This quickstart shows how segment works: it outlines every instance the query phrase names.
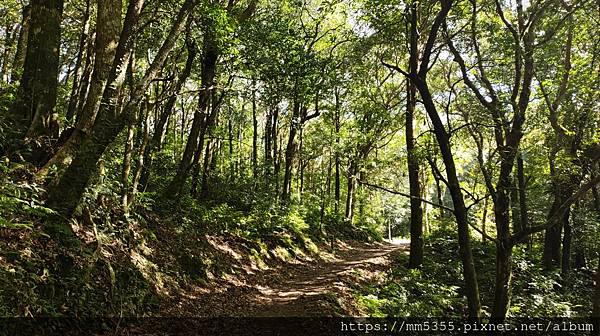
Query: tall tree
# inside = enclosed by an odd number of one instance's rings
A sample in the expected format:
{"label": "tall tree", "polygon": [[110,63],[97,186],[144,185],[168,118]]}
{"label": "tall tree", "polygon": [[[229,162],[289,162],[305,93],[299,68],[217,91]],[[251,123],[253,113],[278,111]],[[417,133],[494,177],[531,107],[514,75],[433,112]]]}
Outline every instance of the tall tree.
{"label": "tall tree", "polygon": [[427,78],[430,67],[436,41],[439,32],[453,4],[453,0],[442,0],[440,9],[431,25],[419,64],[418,70],[416,74],[406,72],[397,66],[388,64],[389,67],[404,74],[408,79],[412,81],[419,91],[425,109],[433,125],[433,129],[446,169],[446,182],[452,198],[455,216],[458,228],[459,253],[462,261],[465,284],[465,293],[468,301],[469,317],[478,319],[481,315],[481,305],[478,285],[471,247],[469,228],[469,220],[461,186],[458,177],[449,134],[437,110]]}
{"label": "tall tree", "polygon": [[[410,249],[409,268],[418,268],[422,264],[423,258],[423,210],[421,206],[421,188],[419,176],[419,171],[420,167],[415,145],[414,128],[413,124],[415,116],[416,98],[416,89],[413,81],[407,80],[406,125],[405,123],[407,160],[410,190]],[[415,76],[418,71],[418,56],[419,58],[417,25],[418,19],[418,5],[416,1],[412,1],[408,7],[409,27],[409,73]]]}
{"label": "tall tree", "polygon": [[33,0],[30,5],[31,9],[30,27],[27,36],[27,48],[23,71],[17,96],[12,109],[17,137],[34,138],[40,136],[47,136],[53,138],[58,137],[58,122],[57,114],[54,110],[57,96],[61,26],[63,7],[63,0]]}
{"label": "tall tree", "polygon": [[[89,137],[102,101],[116,98],[116,96],[103,98],[106,86],[110,82],[113,87],[121,85],[116,83],[120,73],[115,71],[111,74],[111,70],[119,60],[115,60],[120,35],[126,37],[131,34],[131,27],[125,27],[130,30],[129,34],[121,28],[121,20],[122,0],[97,0],[98,15],[97,15],[94,65],[86,100],[75,126],[67,140],[47,163],[37,173],[38,177],[43,177],[53,168],[58,167],[60,177],[63,169],[69,165],[84,139]],[[134,19],[131,9],[124,24],[131,25]],[[129,56],[119,55],[120,60],[124,60]],[[129,8],[133,8],[137,1],[132,1]],[[112,90],[113,94],[117,94],[117,90]],[[69,108],[74,108],[69,102]]]}
{"label": "tall tree", "polygon": [[[115,97],[109,92],[115,89],[112,80],[106,90],[103,98],[105,108],[99,111],[92,130],[92,135],[84,140],[73,161],[69,166],[56,187],[49,196],[49,204],[63,215],[68,217],[72,215],[95,171],[96,166],[106,149],[123,129],[129,116],[136,112],[147,88],[152,81],[158,74],[180,34],[184,31],[192,11],[199,2],[193,0],[186,0],[181,6],[167,35],[156,55],[141,79],[136,82],[129,99],[125,105],[122,112],[117,109],[116,101],[104,101],[108,97]],[[117,50],[115,60],[109,78],[117,78],[113,75],[125,66],[125,59],[131,44],[132,36],[128,32],[135,28],[135,23],[140,12],[142,0],[130,2],[128,14],[131,19],[126,21]],[[64,233],[66,228],[59,228],[58,233]]]}
{"label": "tall tree", "polygon": [[[210,100],[215,91],[216,66],[222,51],[219,44],[216,18],[206,17],[203,23],[205,31],[203,39],[201,69],[201,90],[198,97],[198,105],[194,112],[193,120],[182,158],[180,162],[175,176],[171,181],[167,189],[165,194],[172,198],[176,198],[182,194],[185,182],[188,177],[193,166],[198,166],[202,151],[198,151],[198,148],[202,149],[204,145],[204,138],[212,125],[217,109],[213,109],[209,112]],[[233,15],[240,24],[250,19],[255,12],[258,0],[251,0],[244,10],[235,15],[233,10],[237,10],[235,1],[230,1],[228,5],[223,9],[219,4],[216,9],[219,13],[225,13],[225,15]]]}

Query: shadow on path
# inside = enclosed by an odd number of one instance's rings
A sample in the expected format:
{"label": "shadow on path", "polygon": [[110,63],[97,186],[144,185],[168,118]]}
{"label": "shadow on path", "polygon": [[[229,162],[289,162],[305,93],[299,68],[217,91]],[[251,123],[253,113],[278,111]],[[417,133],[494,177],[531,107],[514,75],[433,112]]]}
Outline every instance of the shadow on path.
{"label": "shadow on path", "polygon": [[199,289],[195,292],[184,295],[175,309],[169,309],[166,315],[203,316],[234,316],[287,317],[356,315],[360,314],[353,299],[351,288],[361,283],[375,280],[389,268],[389,257],[391,253],[400,250],[408,250],[406,241],[395,244],[386,243],[374,244],[355,243],[343,246],[336,251],[334,255],[326,255],[324,260],[307,260],[283,264],[279,267],[253,272],[241,278],[232,278],[229,284],[224,284],[220,287],[207,290]]}

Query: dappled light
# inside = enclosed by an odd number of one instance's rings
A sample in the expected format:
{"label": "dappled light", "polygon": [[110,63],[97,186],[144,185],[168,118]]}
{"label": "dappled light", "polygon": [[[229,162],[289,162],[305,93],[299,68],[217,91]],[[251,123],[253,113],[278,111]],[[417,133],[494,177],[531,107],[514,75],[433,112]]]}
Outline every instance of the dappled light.
{"label": "dappled light", "polygon": [[[375,336],[442,326],[422,331],[465,334],[523,323],[517,334],[564,331],[567,336],[570,326],[600,329],[600,45],[599,0],[1,0],[0,11],[0,333],[85,335],[185,334],[184,328],[200,328],[190,334],[310,335],[318,325],[330,328],[316,334],[339,336],[368,330],[342,329],[368,325]],[[231,332],[218,329],[231,323]],[[450,330],[451,321],[463,327]]]}

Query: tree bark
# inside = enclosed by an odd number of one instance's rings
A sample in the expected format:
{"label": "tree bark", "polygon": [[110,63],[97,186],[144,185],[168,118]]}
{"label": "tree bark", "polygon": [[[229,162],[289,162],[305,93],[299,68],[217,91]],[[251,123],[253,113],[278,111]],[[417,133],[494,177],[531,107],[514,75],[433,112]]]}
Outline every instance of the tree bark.
{"label": "tree bark", "polygon": [[[215,148],[220,148],[219,139],[211,139],[207,139],[204,159],[203,164],[200,195],[204,200],[209,196],[211,177],[216,165],[217,152]],[[220,98],[218,102],[214,99],[211,107],[211,111],[206,124],[206,133],[210,138],[212,130],[216,128],[218,124],[220,107]]]}
{"label": "tree bark", "polygon": [[270,184],[271,176],[271,169],[273,160],[273,156],[271,150],[273,138],[272,133],[273,111],[272,106],[267,112],[265,125],[264,130],[264,179],[265,185],[268,189]]}
{"label": "tree bark", "polygon": [[566,211],[562,216],[563,228],[564,232],[562,244],[561,272],[563,276],[568,275],[571,267],[571,254],[572,232],[572,228],[570,222],[570,211]]}
{"label": "tree bark", "polygon": [[528,221],[528,213],[526,193],[526,183],[525,178],[524,167],[523,154],[521,153],[517,158],[517,173],[518,189],[519,199],[520,225],[521,229],[525,229],[529,226]]}
{"label": "tree bark", "polygon": [[[91,178],[99,160],[107,148],[114,140],[124,127],[127,116],[136,112],[146,90],[151,82],[155,79],[179,36],[183,31],[192,9],[198,4],[197,0],[186,0],[180,9],[167,36],[151,64],[144,75],[135,86],[131,94],[131,98],[125,106],[122,113],[118,113],[115,104],[109,101],[104,104],[106,110],[99,113],[92,131],[92,136],[85,139],[73,161],[60,180],[57,187],[51,191],[48,201],[52,208],[57,210],[65,217],[71,217]],[[139,16],[141,2],[134,4],[130,2],[130,8],[135,8],[134,13],[135,17]],[[129,38],[120,41],[118,48],[124,47],[130,44]],[[115,66],[111,71],[116,72]],[[121,55],[117,50],[117,56]]]}
{"label": "tree bark", "polygon": [[280,178],[279,179],[280,172],[280,167],[281,161],[280,148],[282,148],[282,139],[279,138],[278,126],[279,118],[279,110],[276,106],[273,117],[273,123],[272,127],[273,127],[272,133],[273,137],[273,151],[274,183],[275,188],[274,190],[277,198],[279,194]]}
{"label": "tree bark", "polygon": [[[122,0],[98,0],[98,11],[96,29],[95,56],[94,66],[86,101],[82,108],[81,114],[71,135],[67,141],[37,173],[38,178],[45,177],[53,167],[57,167],[60,176],[62,170],[72,162],[74,156],[84,140],[89,137],[102,101],[108,101],[117,99],[119,89],[123,81],[116,78],[125,78],[119,73],[125,69],[128,57],[129,49],[124,46],[118,51],[119,33],[121,38],[130,39],[133,32],[133,25],[137,19],[132,17],[133,13],[128,12],[128,17],[122,32],[121,29],[121,18]],[[111,89],[105,90],[108,82]]]}
{"label": "tree bark", "polygon": [[252,156],[253,177],[255,184],[258,179],[258,124],[256,106],[256,80],[253,81],[252,112],[253,136],[252,149],[253,147]]}
{"label": "tree bark", "polygon": [[341,166],[339,150],[340,142],[340,115],[341,103],[339,95],[339,91],[337,88],[335,91],[335,112],[334,116],[335,138],[335,178],[334,193],[335,201],[334,208],[336,214],[339,214],[340,201],[341,197],[341,187],[340,174]]}
{"label": "tree bark", "polygon": [[[414,137],[413,123],[415,115],[416,99],[416,89],[412,81],[407,80],[407,92],[405,134],[406,139],[407,161],[409,179],[410,199],[410,243],[409,268],[419,268],[423,261],[423,211],[420,199],[421,197],[421,188],[419,176],[419,172],[420,166],[416,151],[416,141]],[[410,43],[409,70],[411,74],[416,75],[418,71],[418,57],[419,53],[418,46],[417,23],[418,17],[417,4],[414,0],[409,7],[410,26]]]}
{"label": "tree bark", "polygon": [[30,26],[31,18],[31,5],[24,5],[22,12],[22,17],[21,26],[13,63],[11,71],[11,83],[21,80],[21,72],[25,62]]}
{"label": "tree bark", "polygon": [[142,136],[138,138],[140,138],[140,146],[138,151],[136,168],[132,180],[132,185],[129,191],[128,196],[128,200],[127,209],[132,205],[135,198],[139,189],[139,184],[142,172],[144,165],[144,154],[148,145],[149,141],[149,110],[148,103],[146,100],[143,104],[143,112],[141,115],[141,120]]}
{"label": "tree bark", "polygon": [[35,138],[41,136],[45,136],[56,139],[58,135],[58,125],[57,116],[54,111],[57,96],[61,26],[63,7],[63,0],[33,0],[31,4],[31,12],[30,27],[27,39],[27,49],[24,64],[23,73],[15,102],[12,108],[15,127],[18,137]]}
{"label": "tree bark", "polygon": [[10,70],[9,70],[12,65],[14,58],[11,60],[12,49],[14,48],[14,44],[15,40],[18,40],[19,31],[19,27],[11,22],[5,26],[5,34],[4,49],[1,61],[2,65],[0,68],[0,80],[6,83],[10,83]]}
{"label": "tree bark", "polygon": [[282,195],[281,199],[285,202],[289,202],[291,194],[291,188],[292,172],[296,151],[297,144],[295,138],[301,126],[302,128],[300,112],[301,108],[300,103],[297,98],[295,98],[292,107],[292,117],[290,123],[290,129],[285,154],[285,158],[284,175]]}
{"label": "tree bark", "polygon": [[[69,122],[73,119],[77,105],[78,94],[83,73],[83,58],[87,49],[86,44],[89,43],[90,15],[91,0],[86,0],[86,6],[82,20],[83,22],[79,43],[77,56],[74,70],[73,81],[67,109],[66,118]],[[99,10],[99,16],[101,11]]]}
{"label": "tree bark", "polygon": [[210,99],[213,90],[216,66],[220,52],[217,45],[215,27],[211,25],[207,27],[203,42],[203,48],[201,74],[201,90],[199,96],[198,106],[194,114],[192,125],[187,141],[183,156],[178,168],[176,175],[171,182],[166,191],[165,196],[177,198],[183,191],[183,187],[191,169],[198,160],[194,160],[194,156],[201,157],[201,150],[197,155],[195,150],[203,148],[203,138],[200,133],[205,134],[208,116],[208,111]]}
{"label": "tree bark", "polygon": [[137,115],[132,115],[129,117],[128,124],[125,142],[123,159],[123,163],[121,175],[121,193],[122,207],[127,215],[128,209],[129,202],[128,198],[129,194],[129,181],[131,169],[132,159],[134,147],[134,139],[137,123]]}
{"label": "tree bark", "polygon": [[345,217],[351,224],[354,217],[354,208],[355,206],[354,197],[358,171],[358,165],[355,159],[350,159],[350,164],[348,169],[347,184],[346,202],[345,213]]}
{"label": "tree bark", "polygon": [[430,62],[434,45],[439,29],[446,18],[453,4],[452,0],[443,0],[441,9],[438,13],[431,27],[423,53],[417,74],[408,74],[409,79],[415,84],[421,96],[426,111],[434,127],[434,132],[446,169],[448,185],[454,206],[454,214],[457,222],[458,230],[459,252],[463,267],[463,275],[465,282],[465,293],[467,298],[469,317],[478,319],[481,315],[481,306],[477,278],[471,248],[467,211],[461,189],[451,148],[449,136],[437,110],[430,91],[426,77],[429,70]]}

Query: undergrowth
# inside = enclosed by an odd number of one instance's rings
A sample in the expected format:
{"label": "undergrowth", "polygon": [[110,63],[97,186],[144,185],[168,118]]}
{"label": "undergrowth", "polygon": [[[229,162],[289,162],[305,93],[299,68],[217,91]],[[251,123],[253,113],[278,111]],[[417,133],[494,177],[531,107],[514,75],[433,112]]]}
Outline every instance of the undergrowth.
{"label": "undergrowth", "polygon": [[303,205],[282,206],[264,196],[252,198],[243,193],[225,195],[205,202],[186,196],[176,204],[162,200],[153,192],[138,195],[136,206],[127,214],[121,209],[118,182],[100,182],[90,189],[70,225],[78,238],[79,244],[66,248],[46,233],[47,217],[57,215],[44,205],[46,189],[34,179],[31,166],[0,164],[0,280],[0,316],[146,316],[159,313],[162,303],[177,299],[180,292],[192,286],[207,284],[232,274],[240,274],[248,264],[258,268],[307,255],[317,256],[320,248],[333,239],[381,239],[376,231],[361,225],[352,226],[328,210],[321,215],[319,210]]}
{"label": "undergrowth", "polygon": [[[395,255],[392,267],[383,283],[371,284],[361,290],[357,295],[357,300],[369,316],[390,317],[425,317],[438,316],[464,318],[467,314],[467,303],[464,297],[462,268],[458,253],[458,245],[452,233],[439,231],[426,238],[424,263],[420,269],[407,269],[408,256],[405,252]],[[593,294],[593,272],[588,269],[574,270],[571,275],[565,278],[558,272],[548,272],[530,260],[537,260],[534,256],[537,251],[528,251],[525,246],[519,246],[514,248],[513,267],[513,290],[509,316],[518,317],[566,317],[589,316],[592,308],[590,298]],[[493,299],[495,248],[492,242],[473,241],[473,251],[485,316],[489,316],[491,309],[490,305]]]}

